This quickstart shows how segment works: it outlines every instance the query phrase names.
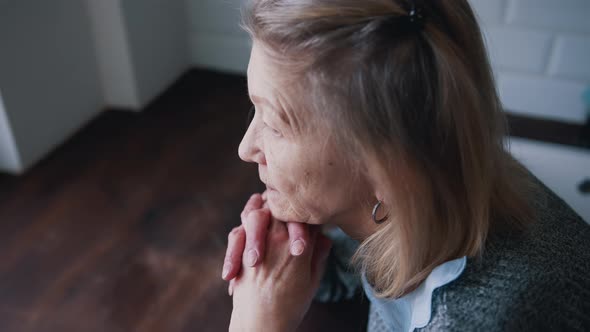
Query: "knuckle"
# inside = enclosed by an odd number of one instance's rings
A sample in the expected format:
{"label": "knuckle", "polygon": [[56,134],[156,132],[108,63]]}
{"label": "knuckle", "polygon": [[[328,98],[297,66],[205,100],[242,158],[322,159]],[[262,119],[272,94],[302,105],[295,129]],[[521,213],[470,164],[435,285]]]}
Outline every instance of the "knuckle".
{"label": "knuckle", "polygon": [[266,215],[265,211],[263,210],[255,210],[250,213],[250,216],[252,217],[249,218],[252,223],[261,223],[265,221]]}
{"label": "knuckle", "polygon": [[246,218],[243,221],[244,227],[245,225],[246,230],[254,229],[264,222],[264,212],[261,210],[253,210],[248,213]]}
{"label": "knuckle", "polygon": [[244,255],[248,253],[250,250],[254,249],[260,251],[261,246],[262,242],[257,239],[253,238],[247,243],[247,244],[244,251]]}
{"label": "knuckle", "polygon": [[232,240],[237,237],[240,231],[240,227],[236,227],[232,229],[228,235],[228,240]]}
{"label": "knuckle", "polygon": [[249,224],[251,219],[250,216],[253,211],[249,210],[242,212],[241,219],[243,225]]}
{"label": "knuckle", "polygon": [[241,220],[242,224],[243,224],[247,223],[249,215],[251,212],[251,210],[249,209],[245,209],[240,215]]}

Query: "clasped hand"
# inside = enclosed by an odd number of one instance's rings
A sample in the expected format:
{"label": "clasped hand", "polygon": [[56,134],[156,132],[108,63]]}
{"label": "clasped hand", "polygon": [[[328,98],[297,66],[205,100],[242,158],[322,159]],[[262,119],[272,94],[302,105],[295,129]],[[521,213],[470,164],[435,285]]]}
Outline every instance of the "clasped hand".
{"label": "clasped hand", "polygon": [[286,223],[273,218],[262,195],[255,194],[248,201],[241,215],[242,225],[233,229],[228,238],[228,246],[223,271],[223,279],[230,281],[228,291],[233,297],[233,308],[229,331],[294,331],[300,323],[310,306],[313,297],[318,288],[331,245],[330,240],[322,234],[318,226],[296,223]]}

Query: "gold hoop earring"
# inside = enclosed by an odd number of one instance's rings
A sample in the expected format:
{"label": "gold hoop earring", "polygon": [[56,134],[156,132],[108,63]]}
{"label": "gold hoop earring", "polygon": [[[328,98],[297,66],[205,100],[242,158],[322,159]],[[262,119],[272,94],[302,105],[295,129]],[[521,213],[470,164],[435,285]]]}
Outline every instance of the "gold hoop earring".
{"label": "gold hoop earring", "polygon": [[389,215],[388,213],[385,217],[384,217],[380,219],[377,219],[377,213],[380,208],[382,204],[382,201],[378,201],[378,202],[374,207],[372,213],[372,220],[378,225],[383,223],[388,219]]}

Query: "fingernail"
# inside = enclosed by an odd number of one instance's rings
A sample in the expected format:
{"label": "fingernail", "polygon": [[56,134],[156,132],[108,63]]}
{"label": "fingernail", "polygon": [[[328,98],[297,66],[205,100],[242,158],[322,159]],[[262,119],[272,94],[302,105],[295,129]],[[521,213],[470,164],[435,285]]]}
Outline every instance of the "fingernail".
{"label": "fingernail", "polygon": [[248,251],[247,258],[247,262],[248,266],[252,267],[256,264],[258,257],[258,253],[253,249],[252,249]]}
{"label": "fingernail", "polygon": [[232,264],[228,262],[229,263],[225,263],[223,268],[222,277],[223,278],[225,279],[228,275],[232,267]]}
{"label": "fingernail", "polygon": [[294,256],[298,256],[302,254],[303,252],[305,247],[303,242],[301,240],[297,240],[293,242],[290,248],[291,254]]}

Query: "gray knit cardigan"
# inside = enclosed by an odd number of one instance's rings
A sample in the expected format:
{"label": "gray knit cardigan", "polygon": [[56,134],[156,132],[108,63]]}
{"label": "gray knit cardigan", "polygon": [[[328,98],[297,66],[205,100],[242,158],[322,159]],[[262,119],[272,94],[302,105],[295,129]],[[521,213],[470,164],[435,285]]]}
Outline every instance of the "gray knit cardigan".
{"label": "gray knit cardigan", "polygon": [[[539,184],[541,189],[534,198],[533,206],[537,215],[536,220],[525,232],[506,232],[489,237],[481,257],[468,258],[465,270],[456,280],[435,290],[432,296],[432,311],[430,323],[419,331],[590,331],[590,227],[569,206],[543,185]],[[341,234],[332,233],[334,244],[330,262],[316,298],[320,301],[335,301],[351,297],[360,285],[359,277],[348,266],[349,258],[359,243]]]}

